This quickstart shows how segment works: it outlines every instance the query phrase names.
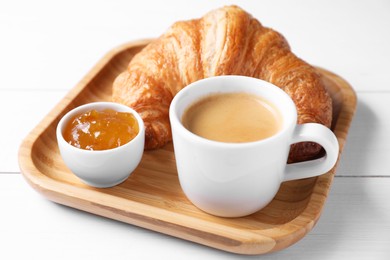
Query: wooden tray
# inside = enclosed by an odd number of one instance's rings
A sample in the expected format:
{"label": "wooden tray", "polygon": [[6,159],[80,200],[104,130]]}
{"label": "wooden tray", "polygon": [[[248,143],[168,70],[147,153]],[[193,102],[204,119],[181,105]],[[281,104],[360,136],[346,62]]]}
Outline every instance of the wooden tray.
{"label": "wooden tray", "polygon": [[[85,185],[66,168],[58,150],[55,132],[56,126],[61,117],[72,108],[89,102],[110,100],[112,81],[127,65],[131,58],[147,44],[150,40],[143,40],[124,45],[109,52],[63,99],[36,127],[25,139],[19,148],[19,162],[22,174],[31,186],[52,201],[82,210],[142,227],[226,251],[243,254],[261,254],[279,250],[288,247],[302,238],[311,230],[319,218],[328,194],[334,175],[335,169],[319,177],[287,182],[283,183],[274,200],[263,210],[244,218],[222,218],[209,215],[199,210],[188,201],[182,192],[178,181],[172,145],[170,144],[159,150],[145,152],[140,165],[127,181],[115,187],[104,189],[93,188]],[[319,69],[334,100],[334,123],[332,128],[338,138],[341,153],[345,143],[349,127],[355,111],[356,103],[356,96],[349,84],[336,75],[323,69]]]}

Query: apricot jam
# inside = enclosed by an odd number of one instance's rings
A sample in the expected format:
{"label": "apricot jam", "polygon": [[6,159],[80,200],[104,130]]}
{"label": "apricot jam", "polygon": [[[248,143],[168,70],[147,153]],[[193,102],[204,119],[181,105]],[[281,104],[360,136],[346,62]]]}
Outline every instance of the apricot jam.
{"label": "apricot jam", "polygon": [[63,134],[64,139],[70,144],[78,148],[89,150],[105,150],[115,148],[125,144],[132,140],[139,133],[139,126],[137,121],[133,114],[125,112],[120,112],[110,109],[99,111],[91,110],[75,116],[65,127]]}

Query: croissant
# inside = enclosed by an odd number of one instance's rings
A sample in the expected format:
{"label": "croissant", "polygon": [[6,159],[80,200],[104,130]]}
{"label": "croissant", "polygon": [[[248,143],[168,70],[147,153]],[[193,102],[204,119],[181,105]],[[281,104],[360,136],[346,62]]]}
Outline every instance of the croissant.
{"label": "croissant", "polygon": [[[155,149],[163,146],[172,139],[168,114],[170,104],[176,93],[189,84],[200,79],[218,75],[244,75],[258,78],[268,81],[281,88],[290,95],[297,107],[299,124],[310,122],[316,122],[330,127],[332,118],[332,102],[316,69],[293,54],[285,38],[277,32],[269,28],[264,27],[248,13],[236,6],[227,6],[211,11],[199,19],[176,22],[161,36],[149,44],[133,57],[125,71],[118,75],[113,84],[113,101],[125,104],[139,112],[144,121],[146,130],[145,143],[145,149]],[[292,145],[289,157],[290,162],[306,160],[315,156],[320,152],[321,148],[318,144],[307,142]]]}

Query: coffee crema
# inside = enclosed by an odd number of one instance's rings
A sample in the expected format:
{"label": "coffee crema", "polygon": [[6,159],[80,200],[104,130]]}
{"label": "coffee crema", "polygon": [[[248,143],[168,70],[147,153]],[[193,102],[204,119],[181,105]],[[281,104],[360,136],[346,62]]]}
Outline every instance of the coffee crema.
{"label": "coffee crema", "polygon": [[197,135],[210,140],[232,143],[250,142],[265,139],[274,135],[281,129],[282,123],[282,117],[279,111],[273,104],[261,97],[253,94],[237,92],[239,93],[220,93],[207,96],[197,101],[184,111],[182,118],[182,123],[188,130]]}

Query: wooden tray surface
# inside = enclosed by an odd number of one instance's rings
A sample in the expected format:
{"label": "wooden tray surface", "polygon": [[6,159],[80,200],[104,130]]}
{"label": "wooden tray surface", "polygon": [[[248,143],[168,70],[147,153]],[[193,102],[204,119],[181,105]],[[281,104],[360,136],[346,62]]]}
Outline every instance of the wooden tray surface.
{"label": "wooden tray surface", "polygon": [[[31,132],[22,143],[19,150],[19,164],[23,175],[29,184],[36,190],[52,201],[99,215],[223,250],[243,254],[261,254],[283,249],[298,241],[310,231],[318,220],[329,192],[337,165],[330,172],[317,177],[283,183],[275,198],[266,208],[249,216],[240,218],[220,218],[205,213],[195,207],[187,200],[180,187],[177,175],[172,143],[162,149],[145,152],[142,161],[134,173],[123,183],[112,188],[100,189],[87,186],[71,173],[64,164],[58,150],[55,131],[58,122],[65,113],[76,106],[95,101],[110,101],[112,83],[116,76],[125,69],[132,57],[144,47],[151,40],[141,40],[123,45],[109,52],[60,102]],[[334,117],[332,129],[338,138],[341,154],[356,107],[356,94],[346,81],[331,72],[318,68],[319,72],[323,75],[334,104]]]}

